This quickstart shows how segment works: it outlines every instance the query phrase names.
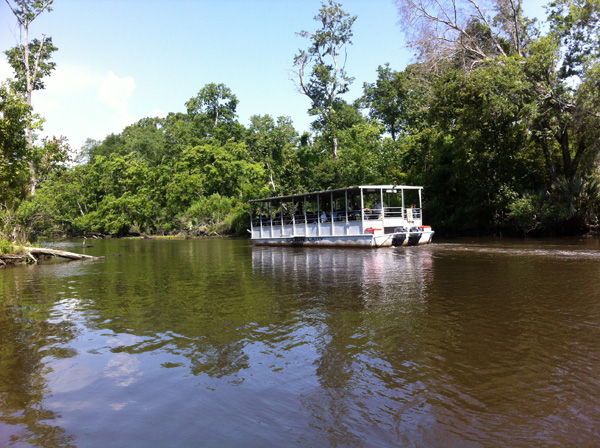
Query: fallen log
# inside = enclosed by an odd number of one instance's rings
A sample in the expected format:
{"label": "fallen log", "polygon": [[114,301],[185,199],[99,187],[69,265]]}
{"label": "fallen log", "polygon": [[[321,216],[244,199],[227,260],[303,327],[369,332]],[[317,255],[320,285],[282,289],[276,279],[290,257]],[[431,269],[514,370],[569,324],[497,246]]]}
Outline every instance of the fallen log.
{"label": "fallen log", "polygon": [[52,249],[45,248],[31,247],[23,247],[22,249],[28,252],[33,255],[48,255],[60,257],[69,259],[73,260],[90,259],[98,259],[103,257],[98,257],[82,254]]}
{"label": "fallen log", "polygon": [[19,260],[19,261],[24,259],[28,257],[27,256],[23,254],[0,254],[0,260]]}

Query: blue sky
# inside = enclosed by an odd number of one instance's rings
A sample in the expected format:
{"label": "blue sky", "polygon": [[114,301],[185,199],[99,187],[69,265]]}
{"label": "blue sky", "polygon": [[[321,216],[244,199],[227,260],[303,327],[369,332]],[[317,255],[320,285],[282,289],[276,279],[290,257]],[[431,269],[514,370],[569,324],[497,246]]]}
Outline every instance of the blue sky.
{"label": "blue sky", "polygon": [[[55,0],[52,12],[42,14],[31,26],[30,37],[51,36],[58,49],[54,58],[57,66],[44,91],[34,92],[33,101],[35,110],[47,119],[42,135],[65,135],[75,150],[88,138],[102,139],[111,132],[120,133],[124,127],[145,117],[164,116],[170,112],[183,112],[187,101],[210,82],[226,84],[239,99],[238,116],[242,124],[247,125],[249,117],[256,114],[291,117],[298,132],[308,130],[310,119],[306,113],[310,101],[297,91],[292,72],[294,54],[309,43],[294,33],[302,30],[313,31],[319,26],[313,19],[322,4],[317,0]],[[342,0],[343,10],[359,17],[355,23],[353,45],[348,48],[347,71],[356,79],[345,99],[351,101],[361,95],[363,82],[375,82],[377,66],[388,63],[398,71],[414,61],[411,51],[407,50],[393,0]],[[0,51],[4,51],[18,44],[19,32],[15,19],[5,2],[0,0]],[[0,63],[0,80],[13,75],[3,57]],[[541,13],[540,0],[525,0],[532,14]]]}

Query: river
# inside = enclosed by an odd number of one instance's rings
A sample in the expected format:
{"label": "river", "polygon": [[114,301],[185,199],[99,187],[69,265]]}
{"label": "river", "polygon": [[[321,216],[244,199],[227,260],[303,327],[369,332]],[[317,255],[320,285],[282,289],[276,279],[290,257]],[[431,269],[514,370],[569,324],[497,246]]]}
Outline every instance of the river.
{"label": "river", "polygon": [[247,240],[100,240],[84,250],[79,242],[63,242],[51,247],[110,257],[95,261],[60,262],[0,270],[0,447],[412,447],[543,447],[598,446],[600,441],[600,242],[595,239],[540,240],[458,239],[420,247],[369,249],[252,247]]}

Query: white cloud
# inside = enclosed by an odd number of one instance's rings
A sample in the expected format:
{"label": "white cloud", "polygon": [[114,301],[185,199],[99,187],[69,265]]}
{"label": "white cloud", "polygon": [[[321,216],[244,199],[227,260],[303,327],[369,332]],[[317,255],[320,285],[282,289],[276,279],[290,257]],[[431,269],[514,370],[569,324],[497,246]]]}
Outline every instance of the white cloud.
{"label": "white cloud", "polygon": [[103,80],[99,88],[98,95],[98,100],[115,108],[121,108],[127,105],[127,103],[132,94],[132,93],[135,88],[135,80],[131,77],[120,78],[111,71]]}
{"label": "white cloud", "polygon": [[56,69],[46,81],[46,90],[51,91],[54,93],[62,94],[66,93],[71,94],[88,89],[97,87],[102,81],[102,76],[92,71],[85,67],[75,65],[61,64]]}
{"label": "white cloud", "polygon": [[[33,105],[36,112],[47,120],[39,137],[65,135],[76,149],[88,138],[103,139],[108,134],[121,132],[124,128],[139,120],[138,113],[132,113],[133,106],[132,100],[136,85],[134,78],[130,76],[120,77],[113,72],[97,72],[91,68],[74,63],[64,62],[59,65],[48,78],[44,79],[45,89],[33,93]],[[4,60],[0,59],[0,81],[13,77],[12,67]],[[156,108],[149,116],[166,117],[166,111]]]}
{"label": "white cloud", "polygon": [[109,106],[112,110],[111,120],[115,126],[116,129],[120,130],[134,122],[135,120],[131,115],[129,111],[129,101],[135,88],[135,81],[131,76],[120,78],[111,71],[102,81],[98,90],[98,101]]}
{"label": "white cloud", "polygon": [[139,368],[140,360],[131,355],[124,353],[119,353],[109,360],[104,370],[104,375],[115,380],[117,386],[126,387],[136,382],[143,374]]}

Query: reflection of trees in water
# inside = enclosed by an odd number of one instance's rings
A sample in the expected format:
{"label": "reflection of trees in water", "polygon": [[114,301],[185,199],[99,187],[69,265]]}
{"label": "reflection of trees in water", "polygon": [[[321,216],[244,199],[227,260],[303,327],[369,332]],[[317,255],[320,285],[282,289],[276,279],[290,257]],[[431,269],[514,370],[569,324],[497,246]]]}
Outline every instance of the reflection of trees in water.
{"label": "reflection of trees in water", "polygon": [[238,371],[249,368],[249,357],[244,352],[245,343],[239,341],[228,344],[219,344],[210,346],[198,347],[190,357],[191,363],[191,370],[194,375],[206,374],[212,377],[219,378],[235,375]]}
{"label": "reflection of trees in water", "polygon": [[[256,360],[296,351],[296,343],[315,348],[304,358],[315,362],[315,373],[319,388],[301,397],[313,427],[330,436],[331,444],[360,445],[362,432],[352,426],[381,425],[373,419],[373,394],[365,388],[365,380],[374,378],[375,386],[392,383],[393,379],[385,379],[385,368],[378,378],[370,359],[386,357],[393,349],[381,343],[395,331],[404,332],[412,323],[410,316],[425,308],[422,291],[428,280],[421,275],[421,259],[399,251],[297,249],[253,248],[251,263],[246,254],[224,251],[208,254],[206,260],[197,260],[199,252],[186,245],[188,255],[177,250],[169,262],[157,254],[145,257],[141,254],[134,264],[124,258],[111,258],[101,265],[90,265],[80,272],[69,272],[54,283],[63,287],[75,279],[73,293],[87,299],[72,305],[80,310],[73,321],[91,331],[113,334],[116,346],[111,342],[95,351],[102,356],[103,349],[123,356],[117,360],[126,362],[143,353],[156,353],[163,367],[187,366],[193,375],[205,375],[236,384],[240,379],[240,371],[256,368]],[[26,405],[16,404],[10,410],[4,403],[7,395],[2,393],[2,414],[22,418],[11,425],[27,424],[31,426],[22,441],[45,440],[45,446],[67,446],[72,442],[60,427],[45,426],[58,415],[42,409],[44,390],[48,388],[43,373],[43,357],[62,358],[74,355],[68,349],[76,328],[57,319],[69,319],[68,308],[58,314],[56,294],[50,281],[46,286],[37,290],[13,291],[3,285],[4,297],[21,297],[21,304],[37,302],[32,309],[18,308],[24,315],[35,317],[33,326],[4,322],[16,312],[6,304],[0,317],[1,327],[24,332],[23,339],[38,337],[37,347],[17,348],[18,335],[1,335],[1,346],[21,351],[30,367],[19,367],[26,378],[11,378],[10,382],[31,391]],[[130,380],[132,366],[118,364],[106,365],[104,375],[121,382]],[[273,368],[286,368],[284,363],[273,362]],[[27,287],[34,288],[45,283],[34,281]],[[1,372],[12,369],[2,361]],[[96,267],[103,275],[94,275]],[[32,423],[35,414],[38,424]]]}
{"label": "reflection of trees in water", "polygon": [[[86,330],[112,335],[108,345],[94,350],[95,354],[104,355],[103,351],[135,355],[152,352],[174,355],[175,362],[163,362],[165,367],[182,365],[182,359],[186,359],[193,374],[205,374],[219,378],[232,375],[248,366],[243,343],[246,321],[260,322],[267,306],[253,300],[253,286],[247,278],[251,268],[243,247],[231,241],[197,241],[149,243],[129,241],[126,248],[135,253],[135,264],[127,257],[109,257],[101,263],[48,265],[41,267],[34,272],[22,270],[20,278],[16,277],[11,290],[6,283],[0,282],[0,291],[4,290],[4,297],[18,297],[21,305],[31,296],[30,302],[38,302],[27,312],[36,313],[35,324],[46,328],[22,327],[22,338],[39,337],[40,347],[28,354],[27,350],[21,350],[21,356],[32,356],[40,364],[44,356],[58,359],[76,355],[68,346],[74,337],[75,326],[58,320],[71,320]],[[1,336],[6,350],[17,349],[2,326]],[[104,376],[118,375],[117,367],[109,362]],[[40,390],[44,389],[43,363],[36,371],[39,376]],[[68,297],[75,297],[70,305]],[[30,278],[36,275],[45,278]],[[119,377],[121,382],[128,379]]]}
{"label": "reflection of trees in water", "polygon": [[[44,375],[44,358],[51,355],[57,358],[65,358],[73,355],[72,350],[53,347],[57,343],[65,343],[74,338],[74,328],[72,324],[64,322],[54,323],[49,322],[48,304],[40,300],[27,299],[31,296],[31,288],[39,287],[39,283],[33,281],[22,287],[20,279],[5,275],[0,287],[0,426],[7,425],[13,427],[9,431],[14,434],[9,441],[13,444],[26,443],[33,446],[48,447],[73,447],[73,437],[66,434],[63,428],[51,423],[60,416],[54,412],[44,408],[44,397],[47,392],[47,384]],[[35,297],[44,297],[44,291],[35,291]]]}
{"label": "reflection of trees in water", "polygon": [[[112,349],[133,354],[156,351],[187,358],[193,375],[206,374],[218,378],[234,375],[251,364],[245,349],[249,340],[270,345],[274,337],[270,332],[279,327],[291,327],[300,319],[307,325],[323,326],[324,339],[331,339],[332,334],[348,325],[342,319],[352,319],[351,315],[359,315],[361,319],[370,319],[370,314],[360,315],[366,309],[380,309],[385,306],[390,312],[399,307],[413,306],[423,299],[419,289],[425,280],[420,279],[415,257],[406,259],[393,251],[328,249],[252,248],[252,265],[245,254],[224,250],[213,250],[207,245],[202,258],[192,245],[185,245],[187,252],[178,252],[178,265],[167,265],[159,256],[143,257],[136,262],[135,269],[119,260],[108,268],[123,275],[103,277],[103,300],[94,304],[95,315],[90,317],[87,324],[90,328],[109,329],[118,334],[132,334],[143,340]],[[259,335],[253,333],[253,328],[270,328]],[[339,315],[343,321],[327,322],[328,318]],[[353,322],[349,330],[360,326],[360,322]],[[333,351],[323,359],[336,357]],[[179,360],[165,365],[180,365]],[[326,360],[321,370],[328,369]],[[398,295],[399,281],[402,295]],[[409,287],[414,293],[406,293]]]}
{"label": "reflection of trees in water", "polygon": [[78,288],[82,291],[94,291],[93,296],[99,296],[92,306],[93,312],[85,315],[85,324],[88,328],[101,331],[110,330],[115,336],[116,347],[110,348],[111,352],[135,355],[152,352],[163,353],[163,359],[172,358],[162,363],[165,368],[187,364],[193,375],[205,374],[217,378],[235,375],[240,370],[248,367],[248,357],[244,352],[247,321],[258,323],[267,315],[268,300],[255,301],[256,294],[248,277],[250,265],[242,247],[229,241],[207,241],[197,240],[152,244],[131,243],[137,251],[135,264],[124,258],[109,259],[102,266],[101,286],[93,275],[78,277]]}

